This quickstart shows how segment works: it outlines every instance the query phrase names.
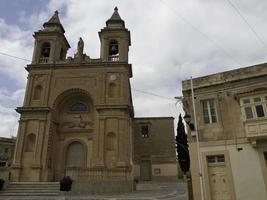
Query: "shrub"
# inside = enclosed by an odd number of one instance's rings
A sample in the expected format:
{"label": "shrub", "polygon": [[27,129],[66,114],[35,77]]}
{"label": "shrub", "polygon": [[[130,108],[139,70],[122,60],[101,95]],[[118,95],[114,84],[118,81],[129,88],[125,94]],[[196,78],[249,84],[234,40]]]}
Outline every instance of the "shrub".
{"label": "shrub", "polygon": [[69,176],[66,177],[65,175],[60,181],[60,191],[70,191],[71,190],[72,180]]}
{"label": "shrub", "polygon": [[0,178],[0,190],[2,190],[5,182],[5,180]]}

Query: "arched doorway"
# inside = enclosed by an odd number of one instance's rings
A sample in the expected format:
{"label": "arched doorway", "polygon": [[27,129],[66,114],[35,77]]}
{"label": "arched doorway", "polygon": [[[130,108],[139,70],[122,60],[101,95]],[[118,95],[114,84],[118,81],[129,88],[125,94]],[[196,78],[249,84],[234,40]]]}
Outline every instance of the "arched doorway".
{"label": "arched doorway", "polygon": [[83,144],[77,141],[73,141],[75,142],[70,143],[67,148],[66,151],[66,155],[65,166],[68,167],[84,167],[85,165],[85,152]]}
{"label": "arched doorway", "polygon": [[71,167],[72,168],[83,168],[87,167],[87,156],[88,144],[87,140],[83,139],[93,132],[94,124],[94,108],[92,99],[89,93],[81,89],[73,89],[67,90],[58,96],[55,100],[53,107],[53,122],[51,130],[51,135],[50,142],[51,140],[51,145],[49,149],[49,154],[50,158],[47,158],[51,164],[49,169],[51,173],[52,179],[54,181],[59,181],[62,177],[66,175],[67,167],[69,171]]}

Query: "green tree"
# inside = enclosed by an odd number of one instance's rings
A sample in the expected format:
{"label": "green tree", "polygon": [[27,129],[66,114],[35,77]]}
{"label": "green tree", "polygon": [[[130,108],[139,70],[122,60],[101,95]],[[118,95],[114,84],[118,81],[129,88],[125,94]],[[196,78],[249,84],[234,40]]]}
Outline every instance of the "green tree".
{"label": "green tree", "polygon": [[182,170],[185,174],[190,168],[190,159],[188,147],[187,135],[185,132],[185,130],[182,118],[180,113],[179,118],[179,119],[177,127],[176,144],[177,155],[177,159]]}

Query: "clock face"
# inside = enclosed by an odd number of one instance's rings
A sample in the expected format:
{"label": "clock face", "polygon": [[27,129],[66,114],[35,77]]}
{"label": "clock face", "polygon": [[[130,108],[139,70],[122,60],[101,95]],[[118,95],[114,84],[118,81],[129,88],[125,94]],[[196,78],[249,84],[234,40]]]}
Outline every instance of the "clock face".
{"label": "clock face", "polygon": [[110,81],[115,81],[117,79],[117,75],[116,74],[112,74],[111,76],[110,74]]}

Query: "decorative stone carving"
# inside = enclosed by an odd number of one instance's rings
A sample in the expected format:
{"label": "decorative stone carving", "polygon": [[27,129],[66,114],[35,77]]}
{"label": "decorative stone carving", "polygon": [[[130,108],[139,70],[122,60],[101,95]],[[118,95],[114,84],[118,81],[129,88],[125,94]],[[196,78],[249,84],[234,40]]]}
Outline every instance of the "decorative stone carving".
{"label": "decorative stone carving", "polygon": [[70,129],[92,129],[93,127],[93,122],[88,121],[84,121],[82,118],[82,115],[78,114],[80,115],[76,115],[72,117],[72,120],[63,122],[61,126],[61,127],[65,129],[65,128]]}
{"label": "decorative stone carving", "polygon": [[36,85],[39,84],[43,84],[44,83],[46,78],[44,74],[39,74],[35,75],[35,81],[34,81]]}
{"label": "decorative stone carving", "polygon": [[85,57],[87,57],[86,54],[83,54],[84,46],[84,42],[82,38],[80,36],[77,46],[77,52],[74,56],[74,58],[79,60],[80,61],[84,60]]}
{"label": "decorative stone carving", "polygon": [[82,55],[83,53],[84,46],[84,42],[80,36],[77,48],[78,54],[78,55]]}

